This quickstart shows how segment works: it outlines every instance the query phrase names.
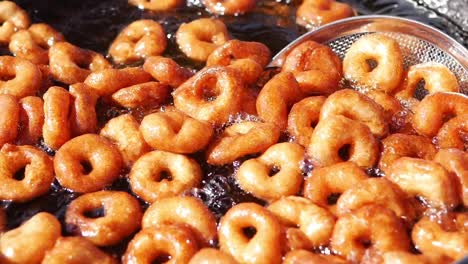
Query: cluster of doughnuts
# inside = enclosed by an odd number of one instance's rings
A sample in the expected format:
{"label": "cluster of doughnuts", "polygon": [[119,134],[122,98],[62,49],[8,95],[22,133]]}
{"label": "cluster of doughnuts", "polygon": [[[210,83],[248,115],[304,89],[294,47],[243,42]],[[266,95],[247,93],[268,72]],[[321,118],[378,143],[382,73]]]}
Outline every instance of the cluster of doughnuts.
{"label": "cluster of doughnuts", "polygon": [[[46,24],[30,24],[27,14],[13,2],[1,1],[0,10],[4,22],[0,30],[0,41],[8,45],[13,56],[0,56],[0,123],[0,200],[22,203],[36,199],[49,191],[54,180],[78,197],[67,206],[63,222],[48,212],[39,212],[18,227],[10,229],[4,209],[0,209],[0,263],[240,263],[244,264],[359,263],[449,263],[468,255],[468,97],[462,94],[455,75],[445,65],[429,62],[405,68],[399,44],[390,37],[379,33],[364,35],[352,45],[342,61],[329,47],[312,41],[303,42],[288,54],[281,69],[272,78],[266,67],[270,60],[270,50],[263,43],[232,40],[222,20],[204,18],[182,24],[176,34],[176,43],[187,58],[206,64],[199,72],[188,69],[164,55],[167,43],[164,27],[152,20],[138,20],[123,29],[109,48],[109,58],[66,42],[63,36]],[[231,207],[219,220],[203,201],[190,195],[192,189],[202,186],[208,172],[203,164],[213,167],[235,166],[233,177],[241,189],[255,197],[263,203],[244,202]],[[97,105],[112,105],[130,110],[101,124]],[[165,9],[179,5],[181,1],[131,1],[139,5]],[[109,186],[120,178],[128,181],[131,192],[108,190]],[[123,243],[126,247],[123,256],[109,255],[105,249]],[[428,96],[418,99],[413,95],[422,79]],[[223,1],[226,6],[251,3],[255,1]],[[131,109],[149,109],[142,115],[132,114]],[[43,145],[54,151],[45,152]]]}

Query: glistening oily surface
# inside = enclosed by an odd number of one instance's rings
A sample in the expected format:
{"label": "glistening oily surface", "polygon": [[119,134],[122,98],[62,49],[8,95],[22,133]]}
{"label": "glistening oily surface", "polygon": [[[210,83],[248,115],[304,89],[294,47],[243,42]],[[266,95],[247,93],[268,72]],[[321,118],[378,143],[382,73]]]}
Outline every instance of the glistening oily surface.
{"label": "glistening oily surface", "polygon": [[[198,70],[204,65],[190,60],[176,48],[175,33],[180,24],[204,16],[211,16],[200,5],[199,1],[190,1],[187,8],[161,13],[153,13],[139,10],[127,4],[126,0],[82,1],[47,1],[42,1],[16,1],[19,5],[26,9],[34,22],[46,22],[64,34],[66,39],[77,46],[90,49],[105,55],[112,41],[121,29],[133,21],[140,19],[153,19],[161,23],[166,31],[169,41],[164,56],[173,58],[182,65]],[[294,16],[296,3],[267,1],[260,1],[254,12],[238,17],[219,17],[225,22],[232,37],[242,40],[261,42],[268,46],[273,54],[306,30],[295,24]],[[189,155],[201,165],[203,172],[203,180],[200,188],[195,188],[189,193],[202,199],[219,219],[233,205],[242,202],[254,202],[264,205],[264,202],[242,191],[232,176],[242,162],[252,157],[246,157],[225,166],[213,166],[206,164],[204,155],[199,153]],[[67,205],[79,195],[64,189],[55,181],[49,193],[26,203],[18,203],[2,202],[7,211],[8,229],[14,228],[38,212],[45,211],[55,214],[62,223],[62,234],[67,235],[74,233],[74,227],[65,225],[63,221]],[[348,1],[362,14],[369,14],[373,13],[398,15],[417,19],[447,31],[466,45],[466,33],[455,25],[448,17],[434,17],[434,12],[411,2],[399,1]],[[99,102],[98,111],[99,128],[115,116],[130,112],[130,110],[119,107],[111,107]],[[104,247],[104,250],[120,257],[126,249],[129,237],[116,246]],[[120,178],[105,189],[130,191],[127,180]],[[152,109],[141,108],[131,111],[139,120]],[[304,176],[311,168],[306,162],[302,168]],[[369,174],[378,176],[378,169],[370,168]],[[141,205],[145,210],[148,205],[141,200]],[[245,115],[241,119],[256,119]],[[121,174],[126,175],[129,171],[123,170]],[[283,136],[281,141],[287,141],[287,137]],[[8,54],[8,50],[2,50],[3,54]],[[53,155],[53,151],[49,150],[49,154]]]}

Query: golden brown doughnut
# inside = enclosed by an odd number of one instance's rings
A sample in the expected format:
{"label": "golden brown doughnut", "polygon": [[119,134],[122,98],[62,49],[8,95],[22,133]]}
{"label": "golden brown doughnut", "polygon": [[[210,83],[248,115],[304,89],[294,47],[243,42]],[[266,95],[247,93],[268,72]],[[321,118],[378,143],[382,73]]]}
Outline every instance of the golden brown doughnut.
{"label": "golden brown doughnut", "polygon": [[199,251],[191,258],[189,263],[187,264],[238,264],[238,262],[230,255],[224,252],[217,249],[209,248],[204,248]]}
{"label": "golden brown doughnut", "polygon": [[[281,263],[281,228],[280,224],[274,215],[264,208],[257,204],[251,203],[241,203],[231,208],[221,219],[219,226],[219,237],[220,249],[234,257],[239,263],[276,264]],[[245,230],[250,228],[256,232],[252,236],[245,233]]]}
{"label": "golden brown doughnut", "polygon": [[[403,59],[399,44],[393,38],[381,34],[369,34],[361,37],[355,42],[354,42],[345,55],[343,62],[343,69],[345,78],[362,90],[378,90],[390,93],[399,86],[403,76]],[[369,61],[373,61],[378,65],[374,68],[370,66]]]}
{"label": "golden brown doughnut", "polygon": [[206,122],[194,119],[172,107],[166,107],[163,111],[151,114],[144,117],[139,128],[144,139],[149,145],[155,149],[177,153],[193,153],[202,150],[210,141],[214,131],[212,125]]}
{"label": "golden brown doughnut", "polygon": [[[117,244],[127,237],[139,228],[142,217],[142,212],[138,201],[132,196],[126,192],[114,191],[99,191],[97,192],[85,194],[72,201],[68,206],[65,217],[65,221],[66,225],[71,226],[73,230],[72,234],[83,236],[98,246],[108,246]],[[93,216],[89,217],[87,214],[95,210],[102,210],[103,215],[97,217]]]}
{"label": "golden brown doughnut", "polygon": [[60,237],[57,241],[52,249],[46,252],[44,259],[41,263],[44,264],[84,264],[82,263],[91,264],[117,264],[118,262],[112,257],[102,251],[98,248],[94,246],[91,242],[84,238],[80,237]]}
{"label": "golden brown doughnut", "polygon": [[70,118],[71,126],[71,130],[74,136],[76,136],[88,133],[95,133],[97,130],[97,124],[96,105],[98,98],[98,96],[90,87],[83,83],[77,83],[69,86],[69,92],[72,97],[73,95],[73,105],[71,108],[71,114]]}
{"label": "golden brown doughnut", "polygon": [[288,116],[288,125],[287,129],[290,134],[294,139],[295,142],[303,146],[309,146],[310,138],[314,130],[314,128],[318,123],[320,117],[320,113],[322,106],[326,99],[326,97],[322,96],[311,96],[313,97],[308,97],[294,104]]}
{"label": "golden brown doughnut", "polygon": [[41,85],[42,77],[41,72],[37,66],[27,60],[21,58],[8,56],[0,56],[0,94],[9,94],[21,98],[34,95],[37,93]]}
{"label": "golden brown doughnut", "polygon": [[221,15],[237,15],[242,14],[248,12],[254,8],[256,4],[256,0],[225,0],[221,2],[218,0],[202,0],[202,4],[203,3],[210,13]]}
{"label": "golden brown doughnut", "polygon": [[338,218],[333,233],[331,240],[331,248],[338,254],[353,262],[359,262],[365,254],[366,249],[375,249],[382,253],[390,251],[396,251],[400,250],[405,251],[409,251],[409,239],[405,229],[401,221],[391,210],[381,206],[375,205],[368,205]]}
{"label": "golden brown doughnut", "polygon": [[446,122],[440,129],[435,139],[438,147],[442,149],[449,148],[459,148],[457,149],[468,151],[468,113],[466,113],[455,117]]}
{"label": "golden brown doughnut", "polygon": [[322,255],[316,254],[306,250],[301,249],[297,250],[293,250],[287,253],[284,257],[282,264],[344,264],[349,263],[341,258],[337,256],[329,255]]}
{"label": "golden brown doughnut", "polygon": [[245,121],[243,122],[233,124],[225,129],[218,138],[209,145],[206,151],[207,159],[207,163],[214,165],[222,165],[230,163],[241,157],[251,154],[255,154],[263,152],[278,141],[280,134],[279,128],[271,123],[254,122],[250,121]]}
{"label": "golden brown doughnut", "polygon": [[15,32],[19,30],[28,28],[30,24],[30,19],[27,13],[22,9],[18,5],[11,1],[0,1],[0,21],[3,23],[0,27],[0,43],[5,44],[9,42],[11,37]]}
{"label": "golden brown doughnut", "polygon": [[0,146],[6,143],[13,142],[16,138],[18,134],[18,126],[20,119],[20,107],[15,97],[11,95],[4,94],[0,94],[0,109],[3,109],[0,113]]}
{"label": "golden brown doughnut", "polygon": [[139,157],[151,150],[150,146],[145,141],[139,129],[139,124],[135,118],[130,114],[124,114],[109,120],[101,130],[100,135],[112,141],[116,145],[119,150],[126,167],[130,168]]}
{"label": "golden brown doughnut", "polygon": [[101,55],[91,50],[82,49],[67,42],[57,42],[49,50],[49,62],[51,73],[55,79],[66,84],[72,84],[80,82],[83,82],[90,73],[104,69],[111,68],[111,64]]}
{"label": "golden brown doughnut", "polygon": [[339,58],[329,47],[313,41],[305,41],[293,49],[287,56],[282,67],[282,71],[288,71],[293,73],[299,84],[302,91],[308,94],[330,94],[337,90],[339,83],[342,78],[342,64]]}
{"label": "golden brown doughnut", "polygon": [[112,100],[118,105],[128,108],[133,108],[158,105],[162,103],[166,100],[170,93],[169,86],[162,84],[158,82],[147,82],[145,83],[137,84],[129,87],[123,88],[113,94],[112,95]]}
{"label": "golden brown doughnut", "polygon": [[123,88],[143,83],[150,82],[152,79],[151,75],[143,70],[142,68],[136,67],[128,67],[130,68],[116,69],[105,69],[94,72],[89,75],[84,82],[84,83],[92,88],[100,96],[109,96],[113,94]]}
{"label": "golden brown doughnut", "polygon": [[417,255],[404,251],[393,251],[382,254],[382,258],[381,263],[386,264],[446,264],[453,263],[451,259],[442,256],[434,255],[427,255],[417,254]]}
{"label": "golden brown doughnut", "polygon": [[12,35],[9,45],[9,50],[14,56],[28,60],[35,64],[48,64],[49,60],[48,49],[57,42],[65,41],[63,35],[47,24],[40,23],[31,25],[28,30],[21,30]]}
{"label": "golden brown doughnut", "polygon": [[242,93],[244,86],[241,80],[239,80],[236,70],[225,67],[206,67],[180,86],[173,92],[174,104],[175,107],[186,114],[196,119],[210,122],[216,124],[222,124],[228,120],[229,116],[239,112],[241,105]]}
{"label": "golden brown doughnut", "polygon": [[388,171],[388,173],[385,177],[400,187],[409,196],[420,196],[428,206],[439,208],[454,209],[459,203],[459,195],[457,191],[457,186],[454,177],[439,164],[435,162],[421,159],[402,157],[393,162]]}
{"label": "golden brown doughnut", "polygon": [[336,116],[331,116],[325,119],[321,119],[313,131],[307,151],[315,166],[327,166],[344,161],[351,161],[364,168],[372,167],[378,159],[379,155],[379,147],[376,140],[367,126],[359,122],[340,115]]}
{"label": "golden brown doughnut", "polygon": [[394,161],[402,157],[408,157],[419,158],[429,160],[433,159],[437,151],[435,147],[432,144],[431,140],[425,137],[416,135],[409,135],[397,133],[398,134],[393,134],[382,140],[382,150],[380,160],[378,166],[383,172],[388,173],[389,169]]}
{"label": "golden brown doughnut", "polygon": [[298,8],[296,14],[296,23],[303,26],[318,26],[326,24],[344,18],[353,16],[354,12],[350,5],[332,0],[304,0],[302,4]]}
{"label": "golden brown doughnut", "polygon": [[[19,125],[22,129],[18,131],[17,143],[21,145],[30,144],[36,144],[42,136],[42,130],[44,122],[44,106],[43,100],[39,97],[31,96],[22,98],[19,102],[20,107],[19,120]],[[10,115],[15,114],[10,112],[9,112]]]}
{"label": "golden brown doughnut", "polygon": [[197,242],[190,229],[184,226],[176,225],[163,225],[156,227],[146,228],[139,232],[130,242],[122,259],[122,264],[139,264],[154,263],[155,260],[163,259],[165,263],[188,263],[191,258],[198,250]]}
{"label": "golden brown doughnut", "polygon": [[59,148],[72,137],[71,133],[70,114],[70,109],[73,104],[73,99],[69,92],[63,88],[56,86],[54,86],[49,88],[43,97],[44,101],[44,123],[42,131],[44,142],[47,146],[55,150]]}
{"label": "golden brown doughnut", "polygon": [[143,67],[144,70],[152,75],[152,77],[159,81],[160,83],[168,85],[172,87],[176,88],[191,77],[193,76],[193,72],[186,68],[181,66],[176,62],[170,58],[163,57],[159,56],[151,56],[145,60]]}
{"label": "golden brown doughnut", "polygon": [[113,144],[103,137],[93,134],[84,134],[68,141],[57,151],[54,160],[54,166],[57,179],[62,186],[73,191],[85,193],[97,191],[110,184],[118,177],[122,166],[122,159],[118,150]]}
{"label": "golden brown doughnut", "polygon": [[261,118],[266,122],[272,123],[276,125],[281,129],[286,129],[288,120],[288,113],[291,106],[306,96],[300,89],[298,84],[293,75],[293,74],[287,72],[275,75],[272,79],[267,82],[258,95],[256,102],[256,107],[258,115]]}
{"label": "golden brown doughnut", "polygon": [[[54,179],[53,163],[51,159],[47,154],[32,146],[20,146],[12,145],[7,143],[0,149],[0,180],[2,184],[0,186],[0,200],[11,200],[17,202],[23,202],[31,200],[48,192]],[[24,173],[19,175],[15,175],[23,169],[24,167]],[[18,179],[14,177],[20,177]]]}
{"label": "golden brown doughnut", "polygon": [[2,263],[11,264],[40,263],[44,256],[47,250],[51,249],[61,234],[61,227],[59,222],[53,215],[43,212],[35,215],[20,226],[5,233],[0,238],[0,259]]}
{"label": "golden brown doughnut", "polygon": [[358,92],[350,89],[343,89],[332,94],[327,98],[322,107],[320,113],[320,118],[321,120],[333,115],[341,115],[360,122],[368,126],[372,133],[379,138],[384,137],[389,131],[387,120],[385,118],[384,112],[382,107],[364,94]]}
{"label": "golden brown doughnut", "polygon": [[458,186],[457,190],[460,198],[464,206],[468,207],[468,153],[464,151],[457,149],[440,149],[434,157],[434,161],[442,165],[446,170],[454,175]]}
{"label": "golden brown doughnut", "polygon": [[130,185],[133,192],[147,202],[152,203],[161,198],[176,196],[197,186],[201,183],[202,176],[202,172],[199,165],[193,160],[183,155],[162,151],[156,150],[147,153],[142,156],[136,161],[131,169],[129,176]]}
{"label": "golden brown doughnut", "polygon": [[206,246],[213,243],[217,236],[216,219],[209,209],[199,199],[192,197],[186,197],[176,196],[172,197],[158,199],[147,209],[143,217],[142,226],[143,229],[160,226],[166,224],[179,224],[190,227],[191,232],[195,234],[199,246]]}
{"label": "golden brown doughnut", "polygon": [[367,174],[358,166],[352,162],[342,162],[344,163],[339,163],[326,167],[313,169],[311,174],[306,178],[303,191],[305,197],[321,207],[329,209],[332,213],[337,214],[336,205],[328,200],[334,195],[339,195],[354,187],[368,178]]}
{"label": "golden brown doughnut", "polygon": [[165,11],[173,9],[179,7],[185,3],[185,0],[129,0],[128,3],[132,5],[134,5],[141,9],[145,9],[155,11]]}
{"label": "golden brown doughnut", "polygon": [[187,23],[183,23],[176,32],[176,41],[181,51],[189,58],[198,61],[206,61],[209,55],[219,46],[229,40],[229,37],[227,29],[225,25],[221,20],[209,18],[201,18]]}
{"label": "golden brown doughnut", "polygon": [[115,39],[112,43],[109,49],[109,54],[116,63],[126,64],[140,60],[152,56],[162,54],[167,46],[166,35],[162,26],[156,21],[149,19],[141,19],[133,22],[124,28]]}
{"label": "golden brown doughnut", "polygon": [[293,195],[299,192],[303,179],[300,164],[304,158],[304,150],[300,145],[285,142],[276,144],[270,147],[259,157],[245,161],[240,167],[235,176],[241,188],[254,196],[264,200],[270,201],[275,200],[283,196]]}
{"label": "golden brown doughnut", "polygon": [[304,249],[311,249],[326,245],[328,244],[334,228],[335,218],[328,210],[316,205],[308,199],[296,196],[287,196],[281,198],[270,204],[267,208],[270,211],[275,215],[286,230],[287,247],[289,250]]}
{"label": "golden brown doughnut", "polygon": [[468,97],[465,95],[457,93],[453,93],[437,92],[438,93],[431,94],[425,97],[414,109],[413,126],[417,132],[424,136],[431,137],[435,136],[443,125],[448,121],[457,116],[468,114]]}
{"label": "golden brown doughnut", "polygon": [[366,95],[373,100],[382,107],[384,111],[384,115],[385,119],[388,123],[392,122],[392,118],[400,111],[402,111],[402,106],[398,100],[394,97],[383,92],[378,90],[367,91]]}

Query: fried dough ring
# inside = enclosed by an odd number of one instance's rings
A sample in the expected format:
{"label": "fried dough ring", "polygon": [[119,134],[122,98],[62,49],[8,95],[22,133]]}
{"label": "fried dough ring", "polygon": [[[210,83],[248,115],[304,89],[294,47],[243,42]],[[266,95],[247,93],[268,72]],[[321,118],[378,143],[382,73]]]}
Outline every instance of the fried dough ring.
{"label": "fried dough ring", "polygon": [[[343,62],[343,69],[346,79],[353,83],[361,89],[366,90],[379,90],[390,93],[399,86],[403,76],[403,59],[399,44],[393,39],[387,36],[380,34],[369,34],[359,38],[356,42],[354,42],[345,55]],[[373,68],[368,64],[368,60],[377,62],[377,66]]]}
{"label": "fried dough ring", "polygon": [[[142,218],[142,212],[138,201],[132,196],[126,192],[110,191],[99,191],[97,192],[85,194],[72,201],[68,206],[66,213],[65,220],[66,224],[73,227],[73,234],[80,235],[86,238],[98,246],[106,246],[115,245],[138,229]],[[87,213],[102,209],[104,215],[96,218],[87,216]]]}
{"label": "fried dough ring", "polygon": [[0,94],[9,94],[19,98],[35,95],[38,91],[41,85],[42,79],[42,74],[38,67],[29,61],[21,58],[8,56],[0,56]]}
{"label": "fried dough ring", "polygon": [[[0,151],[0,175],[2,184],[0,186],[0,200],[11,200],[17,202],[23,202],[31,200],[48,192],[54,179],[53,162],[47,154],[32,146],[19,146],[8,144],[4,144]],[[21,179],[16,179],[14,174],[22,169],[24,167],[24,177]]]}
{"label": "fried dough ring", "polygon": [[316,254],[306,250],[300,249],[298,250],[293,250],[287,253],[284,257],[282,264],[347,264],[348,262],[341,258],[337,256],[329,255],[322,255]]}
{"label": "fried dough ring", "polygon": [[73,98],[73,105],[71,108],[70,127],[72,132],[74,136],[76,136],[88,133],[95,133],[97,130],[97,122],[96,105],[98,98],[98,96],[90,87],[83,83],[77,83],[69,86],[69,92]]}
{"label": "fried dough ring", "polygon": [[204,248],[199,251],[191,258],[189,263],[187,264],[238,264],[238,262],[230,255],[220,250],[211,248]]}
{"label": "fried dough ring", "polygon": [[282,71],[288,71],[293,73],[302,91],[308,94],[330,94],[337,90],[339,83],[342,78],[342,64],[339,58],[329,47],[313,41],[305,41],[293,49],[287,56],[282,67]]}
{"label": "fried dough ring", "polygon": [[57,179],[63,187],[70,189],[74,191],[83,193],[94,192],[99,190],[113,182],[119,175],[122,164],[122,159],[118,150],[115,146],[106,139],[100,136],[93,134],[85,134],[70,140],[63,145],[56,153],[54,161],[54,166]]}
{"label": "fried dough ring", "polygon": [[236,15],[243,14],[250,11],[254,8],[256,4],[256,0],[225,0],[221,2],[218,0],[201,0],[210,13],[221,15]]}
{"label": "fried dough ring", "polygon": [[302,4],[298,8],[296,14],[296,23],[303,26],[318,26],[326,24],[344,18],[353,16],[354,12],[350,5],[332,0],[304,0]]}
{"label": "fried dough ring", "polygon": [[[19,102],[20,107],[19,120],[19,125],[22,129],[19,131],[17,139],[18,144],[22,145],[29,144],[33,145],[37,143],[42,136],[42,130],[44,122],[44,105],[43,100],[39,97],[31,96],[22,98]],[[8,112],[9,116],[15,113]]]}
{"label": "fried dough ring", "polygon": [[442,126],[437,134],[436,138],[437,146],[442,149],[451,148],[459,148],[457,149],[468,151],[468,114],[464,114],[453,118],[448,121]]}
{"label": "fried dough ring", "polygon": [[[221,219],[219,226],[219,241],[221,250],[228,253],[232,256],[240,263],[250,263],[254,262],[260,264],[277,264],[281,263],[281,227],[274,215],[264,208],[257,204],[251,203],[241,203],[231,208]],[[256,232],[253,237],[246,236],[243,230],[247,228],[254,228]]]}
{"label": "fried dough ring", "polygon": [[152,77],[159,81],[160,83],[168,85],[172,87],[176,88],[193,76],[193,72],[186,68],[182,67],[178,64],[173,59],[159,56],[151,56],[145,60],[143,68],[146,72],[150,73]]}
{"label": "fried dough ring", "polygon": [[[193,160],[183,155],[157,150],[145,154],[138,159],[134,164],[128,176],[132,191],[147,202],[152,203],[159,199],[166,197],[176,196],[200,184],[202,177],[202,173],[199,165]],[[169,174],[169,179],[164,178],[164,173]]]}
{"label": "fried dough ring", "polygon": [[398,100],[394,97],[383,92],[378,90],[367,91],[366,95],[373,100],[383,108],[384,112],[384,116],[387,123],[389,123],[393,122],[393,117],[399,112],[403,110],[402,106]]}
{"label": "fried dough ring", "polygon": [[145,83],[137,84],[129,87],[123,88],[113,94],[112,95],[112,100],[117,104],[123,107],[130,108],[153,106],[161,104],[167,99],[170,93],[169,86],[162,84],[158,82],[147,82]]}
{"label": "fried dough ring", "polygon": [[18,5],[11,1],[2,1],[0,4],[0,20],[2,24],[0,28],[0,43],[5,44],[9,42],[12,35],[17,31],[21,29],[25,29],[29,27],[31,22],[29,17],[26,11],[20,8]]}
{"label": "fried dough ring", "polygon": [[150,56],[159,55],[163,53],[167,46],[166,35],[162,26],[156,21],[149,19],[141,19],[133,22],[124,28],[115,39],[112,43],[109,49],[109,54],[115,62],[121,64],[126,63],[126,64],[150,57]]}
{"label": "fried dough ring", "polygon": [[54,86],[49,88],[43,97],[44,101],[44,123],[42,131],[44,142],[47,146],[55,150],[59,148],[72,137],[70,118],[70,112],[73,102],[72,96],[63,88],[56,86]]}
{"label": "fried dough ring", "polygon": [[241,188],[254,196],[264,200],[271,201],[278,199],[283,196],[292,195],[297,194],[303,181],[300,163],[304,158],[304,150],[300,145],[285,142],[276,144],[268,148],[260,157],[248,160],[243,163],[235,176]]}
{"label": "fried dough ring", "polygon": [[451,173],[455,176],[458,183],[458,193],[461,201],[463,202],[464,206],[468,207],[468,153],[457,149],[440,149],[434,157],[434,161],[442,165],[447,171]]}
{"label": "fried dough ring", "polygon": [[183,0],[133,0],[129,0],[128,3],[132,5],[134,5],[141,9],[145,9],[153,11],[166,11],[177,8],[183,5],[186,2]]}
{"label": "fried dough ring", "polygon": [[14,141],[17,137],[18,133],[18,126],[20,119],[20,107],[15,97],[11,95],[5,94],[0,94],[0,109],[3,109],[0,113],[0,146],[4,145],[5,143],[9,143]]}
{"label": "fried dough ring", "polygon": [[216,140],[209,145],[206,152],[207,158],[207,163],[214,165],[222,165],[230,163],[241,157],[251,154],[262,153],[278,141],[280,135],[280,131],[274,124],[248,121],[245,121],[240,123],[236,123],[226,128],[217,140]]}
{"label": "fried dough ring", "polygon": [[326,97],[322,96],[311,96],[313,97],[308,97],[293,105],[289,114],[288,119],[288,131],[290,135],[294,137],[294,141],[303,146],[308,146],[310,142],[310,138],[314,130],[314,128],[318,123],[320,117],[320,113],[322,106],[326,99]]}

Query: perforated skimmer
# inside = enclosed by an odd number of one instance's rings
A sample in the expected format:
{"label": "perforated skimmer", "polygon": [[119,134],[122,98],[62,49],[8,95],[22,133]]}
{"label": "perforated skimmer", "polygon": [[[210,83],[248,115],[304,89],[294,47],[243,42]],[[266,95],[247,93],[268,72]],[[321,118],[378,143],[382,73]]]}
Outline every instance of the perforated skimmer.
{"label": "perforated skimmer", "polygon": [[318,28],[303,35],[287,46],[275,56],[269,66],[274,67],[281,67],[286,56],[293,48],[305,41],[312,40],[327,45],[342,59],[352,44],[364,34],[375,33],[381,33],[389,36],[393,38],[399,43],[403,53],[405,67],[426,62],[437,62],[445,65],[455,74],[459,82],[461,90],[464,94],[468,94],[468,51],[459,43],[444,33],[434,28],[416,21],[396,17],[386,16],[359,16],[337,21]]}

